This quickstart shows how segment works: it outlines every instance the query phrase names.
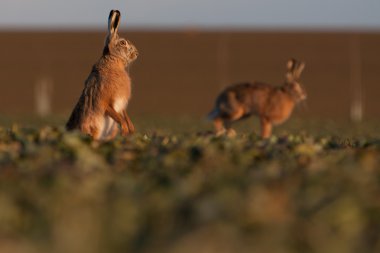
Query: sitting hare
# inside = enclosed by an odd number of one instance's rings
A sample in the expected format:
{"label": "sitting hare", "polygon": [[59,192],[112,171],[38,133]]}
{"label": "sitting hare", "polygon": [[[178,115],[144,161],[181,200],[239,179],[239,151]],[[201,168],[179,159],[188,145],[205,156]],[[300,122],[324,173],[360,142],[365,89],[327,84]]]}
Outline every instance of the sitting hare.
{"label": "sitting hare", "polygon": [[238,84],[228,87],[218,96],[214,110],[207,116],[213,120],[217,135],[224,134],[227,130],[227,134],[234,135],[235,133],[231,126],[232,122],[248,117],[252,115],[256,115],[260,118],[261,124],[261,134],[262,138],[267,138],[271,136],[272,129],[272,125],[280,124],[287,120],[291,114],[295,105],[306,98],[306,93],[299,81],[300,76],[305,66],[305,64],[294,59],[290,59],[287,63],[287,70],[285,82],[282,86],[277,87],[272,85],[258,82],[250,83],[244,83]]}
{"label": "sitting hare", "polygon": [[92,70],[85,82],[85,86],[79,99],[66,125],[67,130],[71,130],[78,129],[82,132],[91,136],[96,140],[108,140],[114,138],[119,131],[119,125],[123,136],[134,132],[134,127],[126,111],[127,106],[131,96],[131,80],[129,74],[126,69],[138,57],[138,51],[132,43],[118,35],[118,29],[120,21],[120,12],[117,10],[111,10],[108,21],[108,33],[102,55],[92,68]]}

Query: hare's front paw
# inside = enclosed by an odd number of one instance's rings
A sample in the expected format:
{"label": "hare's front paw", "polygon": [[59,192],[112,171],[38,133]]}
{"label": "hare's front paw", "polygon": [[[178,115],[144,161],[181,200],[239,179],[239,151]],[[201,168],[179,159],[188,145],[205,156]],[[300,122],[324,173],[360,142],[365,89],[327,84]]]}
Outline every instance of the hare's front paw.
{"label": "hare's front paw", "polygon": [[215,133],[215,134],[217,137],[222,136],[226,134],[226,129],[219,129],[221,130],[217,130]]}
{"label": "hare's front paw", "polygon": [[135,132],[135,128],[133,124],[130,122],[129,126],[128,124],[129,133],[132,134]]}
{"label": "hare's front paw", "polygon": [[216,132],[215,135],[218,137],[222,136],[226,136],[230,138],[236,137],[236,135],[237,135],[235,130],[230,128],[231,129],[223,129]]}
{"label": "hare's front paw", "polygon": [[227,137],[233,138],[236,137],[237,134],[235,130],[231,128],[229,129],[228,129],[226,133]]}
{"label": "hare's front paw", "polygon": [[122,125],[121,128],[121,132],[122,136],[126,136],[130,133],[129,129],[126,125]]}

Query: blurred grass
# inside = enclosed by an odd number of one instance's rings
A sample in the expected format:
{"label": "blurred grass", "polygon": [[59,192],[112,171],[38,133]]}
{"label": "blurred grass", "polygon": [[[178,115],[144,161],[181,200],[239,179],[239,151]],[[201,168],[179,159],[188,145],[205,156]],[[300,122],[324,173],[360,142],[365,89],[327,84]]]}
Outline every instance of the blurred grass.
{"label": "blurred grass", "polygon": [[119,137],[112,142],[98,143],[77,133],[63,132],[63,120],[59,118],[33,121],[26,118],[4,122],[0,132],[0,252],[20,253],[37,252],[181,252],[380,252],[380,143],[377,122],[355,124],[292,119],[286,124],[277,128],[273,137],[262,141],[256,134],[258,130],[257,119],[237,123],[238,136],[232,139],[214,136],[206,132],[212,128],[209,122],[188,117],[174,118],[147,117],[134,119],[140,133],[125,138]]}
{"label": "blurred grass", "polygon": [[[310,134],[316,136],[338,136],[342,138],[367,137],[380,138],[380,120],[366,120],[361,123],[354,123],[348,120],[340,119],[297,118],[293,116],[290,120],[279,126],[274,127],[274,135],[299,134]],[[192,133],[205,131],[209,131],[213,129],[212,122],[208,121],[206,117],[198,117],[183,115],[170,116],[158,115],[132,115],[133,122],[136,126],[138,131],[144,133],[159,133],[171,134]],[[38,117],[34,114],[6,116],[0,114],[0,126],[9,127],[16,124],[25,127],[35,127],[54,126],[63,128],[67,119],[68,115],[56,115],[43,118]],[[239,133],[243,134],[260,133],[259,120],[255,117],[250,118],[236,122],[233,126]]]}

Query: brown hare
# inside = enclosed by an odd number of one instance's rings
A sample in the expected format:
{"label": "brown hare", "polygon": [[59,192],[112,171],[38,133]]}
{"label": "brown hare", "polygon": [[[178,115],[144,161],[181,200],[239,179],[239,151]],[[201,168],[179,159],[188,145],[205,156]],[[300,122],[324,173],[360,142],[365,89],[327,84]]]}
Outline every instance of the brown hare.
{"label": "brown hare", "polygon": [[260,118],[261,124],[261,134],[262,138],[267,138],[271,136],[272,126],[282,123],[288,119],[297,103],[306,99],[306,93],[299,81],[302,72],[305,66],[305,64],[294,59],[290,59],[287,63],[287,70],[284,84],[280,86],[271,86],[273,85],[258,82],[237,84],[226,88],[217,98],[215,107],[208,117],[213,120],[217,136],[227,132],[228,135],[234,135],[235,131],[231,127],[232,122],[248,117],[252,115],[256,115]]}
{"label": "brown hare", "polygon": [[117,10],[111,10],[108,21],[108,31],[102,55],[99,60],[95,63],[89,76],[85,82],[85,86],[79,99],[66,125],[66,130],[72,130],[77,129],[86,134],[91,136],[96,140],[108,140],[114,138],[119,131],[119,125],[123,136],[134,132],[134,127],[126,111],[127,106],[131,96],[131,80],[127,68],[138,57],[138,52],[134,45],[128,40],[119,37],[118,32],[120,21],[120,12]]}

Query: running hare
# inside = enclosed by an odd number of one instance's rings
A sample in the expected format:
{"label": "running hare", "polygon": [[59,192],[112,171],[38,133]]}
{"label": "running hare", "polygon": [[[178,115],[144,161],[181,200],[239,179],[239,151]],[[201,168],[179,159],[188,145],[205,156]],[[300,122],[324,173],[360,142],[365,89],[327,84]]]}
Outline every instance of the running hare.
{"label": "running hare", "polygon": [[272,130],[272,125],[280,124],[287,120],[291,114],[295,105],[306,98],[306,93],[299,81],[300,76],[305,66],[305,64],[294,59],[290,59],[287,63],[287,71],[285,81],[283,85],[277,87],[272,85],[258,82],[237,84],[226,88],[217,98],[215,107],[208,117],[213,120],[216,132],[219,135],[225,133],[233,135],[235,133],[231,126],[232,122],[248,117],[252,115],[256,115],[260,118],[261,124],[261,134],[262,138],[266,138],[270,137]]}
{"label": "running hare", "polygon": [[89,76],[85,82],[85,86],[79,99],[66,125],[67,130],[71,130],[78,129],[82,132],[88,134],[97,140],[108,140],[114,138],[119,131],[119,125],[123,136],[134,132],[134,127],[126,111],[127,106],[131,96],[131,80],[129,74],[126,69],[138,56],[138,51],[132,43],[118,35],[118,29],[120,21],[120,12],[117,10],[111,10],[108,21],[108,33],[102,55],[99,60],[95,63]]}

